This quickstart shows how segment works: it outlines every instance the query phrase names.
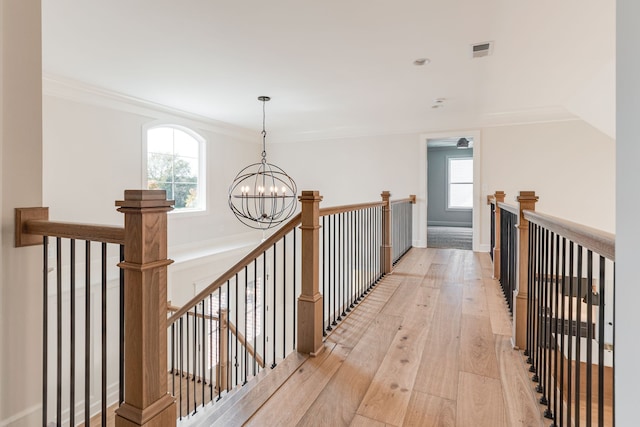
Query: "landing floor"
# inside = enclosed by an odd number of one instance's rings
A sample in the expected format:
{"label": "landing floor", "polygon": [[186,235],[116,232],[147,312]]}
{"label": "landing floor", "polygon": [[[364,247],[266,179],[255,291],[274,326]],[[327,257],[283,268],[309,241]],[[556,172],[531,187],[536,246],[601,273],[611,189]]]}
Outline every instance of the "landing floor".
{"label": "landing floor", "polygon": [[511,322],[498,282],[491,278],[491,264],[488,255],[463,250],[414,248],[359,306],[326,340],[324,352],[317,357],[308,359],[251,418],[247,426],[448,426],[544,426],[520,352],[512,350],[510,342]]}

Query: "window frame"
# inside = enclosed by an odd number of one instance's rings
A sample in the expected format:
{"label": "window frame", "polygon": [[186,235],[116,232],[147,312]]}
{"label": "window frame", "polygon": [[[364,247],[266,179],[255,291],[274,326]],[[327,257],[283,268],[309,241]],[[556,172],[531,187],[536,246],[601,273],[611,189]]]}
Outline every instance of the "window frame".
{"label": "window frame", "polygon": [[[198,145],[198,196],[199,202],[198,207],[192,208],[179,208],[175,207],[168,215],[175,215],[202,214],[208,212],[206,177],[207,166],[206,145],[206,139],[200,134],[188,126],[172,122],[166,122],[154,122],[143,126],[142,133],[142,188],[148,189],[148,139],[149,131],[160,128],[170,128],[181,131],[185,133],[197,141]],[[175,151],[171,154],[175,157]]]}
{"label": "window frame", "polygon": [[[473,164],[473,156],[468,155],[458,156],[450,155],[452,156],[446,156],[447,165],[446,170],[447,177],[446,180],[446,211],[473,211],[473,170],[472,173],[471,182],[459,182],[451,183],[451,168],[452,161],[459,160],[468,160],[472,162],[472,167],[476,165]],[[451,206],[450,194],[451,192],[451,184],[472,184],[472,202],[470,207],[455,206]]]}

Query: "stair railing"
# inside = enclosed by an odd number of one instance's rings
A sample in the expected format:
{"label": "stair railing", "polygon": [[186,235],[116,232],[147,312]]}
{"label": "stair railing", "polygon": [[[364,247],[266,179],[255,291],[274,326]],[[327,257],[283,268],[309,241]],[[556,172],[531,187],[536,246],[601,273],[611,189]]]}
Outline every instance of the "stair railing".
{"label": "stair railing", "polygon": [[[315,191],[304,191],[300,197],[301,212],[184,305],[169,315],[170,365],[174,374],[169,389],[177,398],[179,418],[196,414],[207,403],[223,399],[225,395],[238,389],[263,372],[274,368],[293,351],[314,355],[323,351],[323,339],[348,315],[384,274],[384,265],[391,265],[392,246],[390,226],[393,222],[389,192],[383,192],[383,201],[320,209],[321,195]],[[405,207],[403,214],[399,216],[397,229],[411,229],[403,221],[412,221],[411,213]],[[410,203],[411,198],[397,203]],[[385,239],[385,225],[389,226]]]}
{"label": "stair railing", "polygon": [[[48,221],[48,208],[16,208],[16,247],[44,243],[43,270],[44,321],[43,336],[43,425],[74,423],[81,417],[90,425],[92,415],[99,413],[104,426],[111,401],[117,404],[116,425],[170,425],[179,417],[194,413],[208,401],[220,399],[225,393],[246,383],[253,377],[274,367],[292,351],[315,355],[323,351],[325,333],[348,313],[391,268],[393,249],[391,225],[394,220],[388,191],[380,202],[320,210],[321,197],[317,191],[303,191],[300,197],[301,212],[253,251],[185,305],[169,315],[167,299],[167,267],[173,262],[167,258],[167,214],[173,207],[162,190],[126,190],[124,200],[115,203],[125,216],[124,227],[99,226]],[[98,350],[102,353],[101,398],[94,397],[95,370],[92,361]],[[55,282],[49,274],[49,238],[56,238]],[[99,340],[89,326],[97,316],[94,304],[100,304]],[[84,255],[76,250],[76,240],[86,240]],[[75,365],[83,345],[85,349],[84,365]],[[81,293],[89,302],[83,307],[74,303]],[[100,265],[100,280],[94,279],[92,264]],[[93,245],[101,245],[100,257],[91,257]],[[115,328],[119,341],[112,343],[108,337]],[[85,260],[85,275],[79,270],[81,254]],[[85,340],[76,339],[76,330],[85,332]],[[85,315],[85,325],[78,321],[78,311]],[[50,311],[50,297],[56,300],[55,309]],[[55,358],[49,346],[55,340]],[[79,399],[79,388],[85,393],[85,400]],[[113,396],[109,395],[111,385],[117,389]],[[87,288],[81,289],[80,283],[84,278]],[[99,288],[99,295],[87,296]],[[411,215],[400,215],[408,222]],[[321,279],[328,285],[320,289]],[[118,303],[107,304],[109,297]],[[108,361],[112,354],[117,362]],[[70,302],[64,296],[68,290]]]}
{"label": "stair railing", "polygon": [[[76,425],[76,419],[83,419],[88,426],[92,415],[99,414],[105,426],[109,405],[119,404],[115,420],[143,425],[153,418],[157,420],[175,419],[174,398],[167,394],[166,357],[162,357],[166,344],[166,292],[166,266],[172,262],[166,258],[166,215],[173,203],[166,200],[165,191],[126,190],[124,201],[115,202],[125,215],[125,227],[118,227],[48,221],[48,208],[16,208],[16,247],[43,244],[43,426],[50,423]],[[77,240],[85,242],[84,249],[76,247]],[[49,261],[53,256],[55,264],[50,273]],[[50,239],[55,239],[55,251],[50,246]]]}
{"label": "stair railing", "polygon": [[[514,341],[516,348],[523,348],[544,410],[544,416],[552,420],[554,426],[577,426],[581,425],[614,426],[613,399],[614,341],[615,235],[534,211],[537,198],[533,192],[520,192],[517,224],[518,244],[514,252],[517,259],[517,287],[514,291]],[[505,204],[496,201],[498,197],[498,192],[492,199],[494,213],[504,215]],[[492,230],[497,245],[505,237],[502,229],[496,225]]]}

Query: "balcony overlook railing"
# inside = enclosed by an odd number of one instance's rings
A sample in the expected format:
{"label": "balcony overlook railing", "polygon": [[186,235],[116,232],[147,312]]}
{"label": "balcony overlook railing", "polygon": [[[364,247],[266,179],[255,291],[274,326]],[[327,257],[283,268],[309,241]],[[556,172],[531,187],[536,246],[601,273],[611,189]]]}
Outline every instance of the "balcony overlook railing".
{"label": "balcony overlook railing", "polygon": [[544,406],[544,416],[552,420],[554,426],[614,426],[613,393],[614,347],[615,235],[534,211],[537,196],[532,192],[520,192],[517,208],[504,203],[504,192],[497,192],[488,199],[492,210],[492,231],[494,276],[500,280],[507,300],[513,302],[514,344],[524,350],[536,390],[540,395],[539,403]]}
{"label": "balcony overlook railing", "polygon": [[[392,264],[411,247],[412,198],[392,202],[386,191],[379,202],[320,209],[321,196],[316,192],[301,193],[301,212],[183,306],[175,307],[167,304],[167,253],[166,214],[172,208],[163,191],[126,191],[118,210],[125,214],[125,227],[108,227],[48,221],[48,208],[24,208],[16,210],[16,247],[44,243],[43,424],[74,425],[81,417],[88,426],[93,416],[100,414],[102,425],[106,425],[107,407],[117,403],[116,424],[168,425],[181,418],[194,416],[206,405],[222,398],[275,367],[293,351],[314,355],[323,350],[323,339],[347,316],[385,273],[390,273]],[[76,250],[76,240],[86,240],[84,254]],[[117,328],[117,343],[107,337]],[[56,263],[51,274],[48,267],[51,258]],[[50,249],[49,238],[55,238],[55,250]],[[97,264],[101,275],[91,274]],[[99,255],[91,247],[100,245]]]}

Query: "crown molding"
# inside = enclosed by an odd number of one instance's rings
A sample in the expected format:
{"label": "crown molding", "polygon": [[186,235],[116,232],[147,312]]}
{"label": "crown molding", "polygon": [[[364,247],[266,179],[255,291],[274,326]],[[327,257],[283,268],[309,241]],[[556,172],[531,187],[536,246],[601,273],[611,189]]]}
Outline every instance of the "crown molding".
{"label": "crown molding", "polygon": [[135,97],[82,82],[43,72],[43,95],[49,96],[85,104],[113,109],[148,117],[153,120],[180,120],[182,124],[186,121],[198,128],[249,142],[258,143],[259,139],[255,131],[233,125],[207,117]]}
{"label": "crown molding", "polygon": [[502,112],[487,113],[482,115],[480,122],[482,127],[490,127],[507,126],[529,124],[554,122],[571,121],[579,120],[581,119],[562,106],[548,106],[546,107],[532,108]]}

